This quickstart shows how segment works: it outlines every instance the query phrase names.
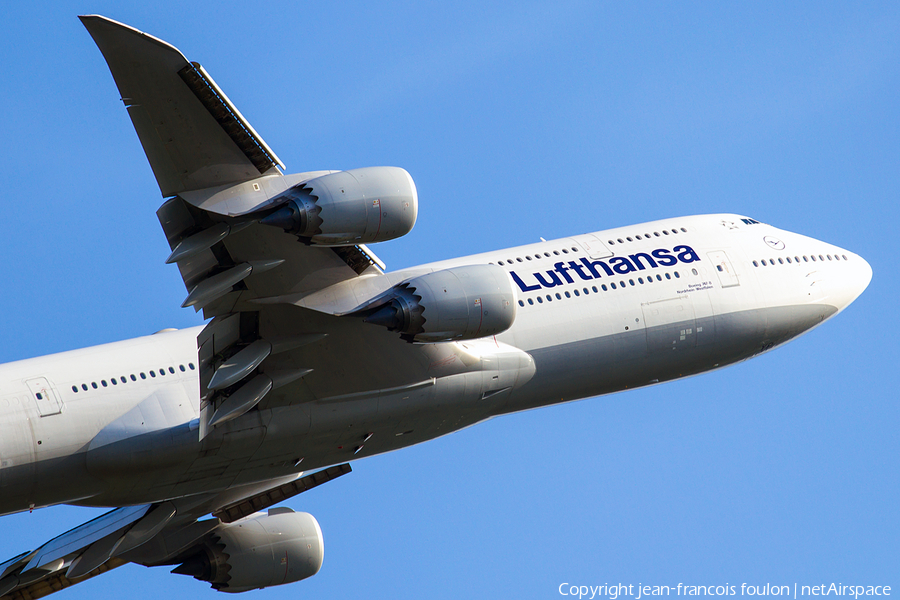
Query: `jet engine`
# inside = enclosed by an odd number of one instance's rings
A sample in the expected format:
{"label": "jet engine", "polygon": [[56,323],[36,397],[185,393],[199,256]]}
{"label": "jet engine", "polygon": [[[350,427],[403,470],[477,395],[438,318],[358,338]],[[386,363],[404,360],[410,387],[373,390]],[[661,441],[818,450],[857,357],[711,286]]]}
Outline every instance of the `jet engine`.
{"label": "jet engine", "polygon": [[474,339],[501,333],[511,327],[516,315],[516,295],[506,270],[494,265],[472,265],[441,270],[416,277],[395,286],[377,302],[363,311],[365,322],[381,325],[400,333],[402,338],[411,341],[429,342]]}
{"label": "jet engine", "polygon": [[284,507],[271,509],[267,513],[258,513],[215,529],[212,535],[199,547],[198,551],[171,572],[193,576],[198,580],[210,582],[212,587],[218,591],[234,593],[295,582],[315,575],[321,567],[324,554],[324,544],[321,530],[315,518],[307,513],[297,513]]}
{"label": "jet engine", "polygon": [[417,190],[411,177],[405,169],[394,167],[370,167],[332,173],[308,180],[285,191],[274,201],[282,203],[281,208],[261,219],[260,223],[279,227],[317,245],[336,246],[385,241],[405,235],[414,227],[417,215]]}

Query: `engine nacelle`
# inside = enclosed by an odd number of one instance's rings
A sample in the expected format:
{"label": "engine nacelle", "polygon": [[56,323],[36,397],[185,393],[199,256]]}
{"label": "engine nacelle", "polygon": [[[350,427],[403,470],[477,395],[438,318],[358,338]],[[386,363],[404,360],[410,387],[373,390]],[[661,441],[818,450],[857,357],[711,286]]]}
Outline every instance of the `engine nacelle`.
{"label": "engine nacelle", "polygon": [[416,277],[396,286],[375,306],[366,309],[365,322],[383,325],[408,341],[430,342],[473,339],[498,334],[510,328],[516,317],[516,294],[506,270],[494,265],[471,265],[437,271]]}
{"label": "engine nacelle", "polygon": [[417,190],[411,177],[405,169],[394,167],[370,167],[327,174],[299,184],[282,193],[276,202],[284,202],[281,208],[259,221],[264,224],[280,227],[317,245],[336,246],[385,241],[405,235],[413,228],[417,217]]}
{"label": "engine nacelle", "polygon": [[288,508],[275,508],[266,513],[259,513],[217,528],[209,539],[202,544],[199,551],[172,572],[194,576],[198,580],[210,582],[217,591],[234,593],[295,582],[315,575],[321,567],[324,554],[324,541],[318,522],[309,513],[297,513]]}

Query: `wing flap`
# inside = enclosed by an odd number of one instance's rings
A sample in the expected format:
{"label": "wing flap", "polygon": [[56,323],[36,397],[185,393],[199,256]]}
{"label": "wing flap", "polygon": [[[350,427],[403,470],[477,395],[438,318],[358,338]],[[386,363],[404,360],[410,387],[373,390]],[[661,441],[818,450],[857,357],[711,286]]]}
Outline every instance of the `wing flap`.
{"label": "wing flap", "polygon": [[39,598],[126,563],[127,561],[111,557],[126,530],[143,519],[154,505],[148,505],[117,508],[74,528],[44,544],[36,550],[24,553],[0,565],[0,600]]}
{"label": "wing flap", "polygon": [[[61,571],[34,582],[22,584],[8,580],[0,580],[0,600],[32,600],[46,596],[114,569],[127,563],[124,559],[112,558],[93,570],[87,573],[77,580],[70,579]],[[4,582],[12,587],[5,589]]]}
{"label": "wing flap", "polygon": [[117,508],[97,518],[87,522],[51,540],[39,548],[35,555],[23,569],[21,573],[27,573],[34,569],[39,569],[74,552],[78,551],[128,526],[142,518],[152,506],[150,504],[141,506]]}

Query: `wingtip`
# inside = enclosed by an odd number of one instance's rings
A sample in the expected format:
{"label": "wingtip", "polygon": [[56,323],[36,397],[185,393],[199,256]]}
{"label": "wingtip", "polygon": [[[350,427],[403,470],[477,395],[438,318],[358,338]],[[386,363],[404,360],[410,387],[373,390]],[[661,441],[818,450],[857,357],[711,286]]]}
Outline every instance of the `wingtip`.
{"label": "wingtip", "polygon": [[109,21],[110,19],[101,15],[95,14],[87,14],[83,15],[78,15],[78,19],[84,24],[86,24],[91,21],[98,21],[102,20]]}

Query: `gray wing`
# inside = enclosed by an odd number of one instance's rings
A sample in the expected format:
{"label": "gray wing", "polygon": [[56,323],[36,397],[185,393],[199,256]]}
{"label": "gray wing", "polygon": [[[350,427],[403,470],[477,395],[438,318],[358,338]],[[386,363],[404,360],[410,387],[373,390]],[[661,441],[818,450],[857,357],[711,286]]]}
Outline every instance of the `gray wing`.
{"label": "gray wing", "polygon": [[[215,545],[216,534],[230,524],[253,516],[277,503],[350,472],[349,464],[342,464],[322,471],[301,477],[295,475],[280,479],[232,489],[222,493],[208,494],[152,504],[117,508],[60,535],[34,550],[22,553],[0,564],[0,600],[22,600],[40,598],[128,563],[132,562],[146,566],[183,565],[203,551],[205,546]],[[196,575],[192,570],[178,567],[173,572]],[[213,513],[213,518],[203,519],[208,513]]]}
{"label": "gray wing", "polygon": [[163,195],[171,196],[185,191],[250,180],[283,164],[199,64],[190,62],[174,47],[152,36],[102,16],[91,15],[79,17],[106,59]]}
{"label": "gray wing", "polygon": [[[362,278],[367,295],[378,293],[390,287],[379,260],[363,245],[328,247],[311,245],[277,227],[259,224],[260,219],[276,208],[278,195],[324,173],[316,172],[284,176],[274,166],[281,163],[202,68],[190,62],[173,46],[132,28],[100,16],[81,17],[107,61],[164,195],[172,195],[157,212],[172,251],[169,262],[177,263],[188,293],[183,304],[201,311],[212,320],[198,338],[201,388],[201,440],[216,425],[235,419],[254,408],[294,403],[363,390],[363,385],[380,389],[404,384],[397,363],[387,358],[415,360],[408,346],[383,330],[362,324],[361,319],[338,319],[302,307],[302,298],[340,283]],[[415,363],[412,373],[423,370]]]}

